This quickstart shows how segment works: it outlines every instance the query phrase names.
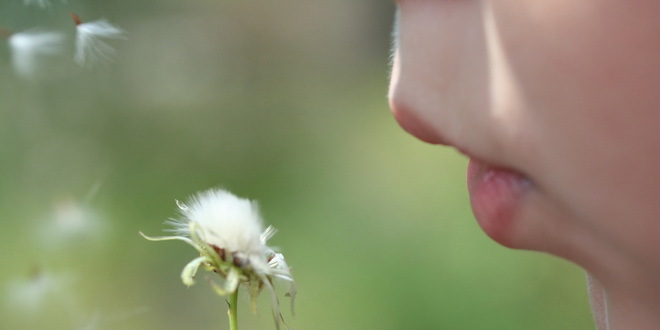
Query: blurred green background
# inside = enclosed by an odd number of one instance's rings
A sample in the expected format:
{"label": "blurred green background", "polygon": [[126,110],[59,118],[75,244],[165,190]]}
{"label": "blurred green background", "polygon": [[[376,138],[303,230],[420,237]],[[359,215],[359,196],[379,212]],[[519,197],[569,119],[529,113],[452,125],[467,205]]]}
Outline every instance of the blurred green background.
{"label": "blurred green background", "polygon": [[[114,63],[91,70],[78,69],[68,57],[52,62],[52,73],[35,81],[22,81],[12,72],[7,45],[0,46],[0,222],[1,269],[0,329],[227,329],[226,302],[211,292],[201,272],[199,284],[187,289],[178,278],[183,265],[196,256],[194,250],[182,242],[149,243],[137,234],[161,235],[165,219],[177,216],[174,201],[211,187],[224,187],[238,195],[259,201],[265,220],[280,230],[270,243],[281,248],[293,269],[299,291],[295,318],[291,316],[285,297],[282,310],[293,329],[592,329],[582,270],[545,254],[508,250],[490,241],[476,225],[469,208],[464,179],[466,160],[449,148],[426,145],[403,133],[390,115],[386,99],[390,29],[395,5],[384,0],[270,1],[169,0],[57,1],[49,8],[26,7],[19,0],[0,3],[0,26],[17,31],[37,26],[59,30],[74,36],[69,10],[88,21],[104,17],[128,31],[129,40],[112,42],[119,54]],[[266,295],[261,296],[259,314],[250,314],[246,297],[241,296],[240,329],[274,329]]]}

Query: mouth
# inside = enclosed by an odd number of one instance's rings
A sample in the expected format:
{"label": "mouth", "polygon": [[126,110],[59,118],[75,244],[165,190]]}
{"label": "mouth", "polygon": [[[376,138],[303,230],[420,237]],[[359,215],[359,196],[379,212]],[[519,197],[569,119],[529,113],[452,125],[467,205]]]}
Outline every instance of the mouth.
{"label": "mouth", "polygon": [[467,170],[467,181],[471,204],[475,218],[486,234],[497,242],[505,246],[512,247],[511,239],[515,230],[515,219],[517,211],[521,208],[524,196],[532,189],[532,182],[523,174],[514,170],[495,167],[478,160],[471,158]]}

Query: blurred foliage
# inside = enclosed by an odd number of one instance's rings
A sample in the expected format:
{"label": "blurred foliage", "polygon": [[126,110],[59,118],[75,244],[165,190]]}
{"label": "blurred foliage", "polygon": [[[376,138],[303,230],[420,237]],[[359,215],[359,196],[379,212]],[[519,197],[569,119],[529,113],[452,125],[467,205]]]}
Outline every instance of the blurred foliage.
{"label": "blurred foliage", "polygon": [[[178,273],[195,252],[181,242],[153,244],[139,237],[137,231],[160,235],[165,219],[176,216],[174,200],[210,187],[224,187],[243,197],[259,200],[266,221],[280,230],[270,243],[281,247],[294,272],[300,290],[295,318],[284,308],[291,326],[303,329],[592,329],[582,272],[574,266],[542,254],[507,250],[493,243],[479,230],[470,213],[464,181],[465,159],[449,149],[425,145],[402,132],[388,112],[386,97],[390,27],[395,4],[380,0],[276,1],[72,0],[44,9],[24,6],[17,0],[0,4],[0,26],[15,31],[37,26],[73,33],[69,10],[89,19],[106,18],[129,32],[129,40],[113,42],[120,56],[111,64],[91,70],[78,69],[68,58],[55,63],[53,76],[34,82],[21,81],[12,73],[6,46],[0,47],[0,206],[2,259],[0,329],[223,329],[226,325],[226,305],[203,281],[188,289],[181,284]],[[267,300],[262,296],[259,314],[252,316],[243,297],[239,318],[243,329],[273,329]]]}

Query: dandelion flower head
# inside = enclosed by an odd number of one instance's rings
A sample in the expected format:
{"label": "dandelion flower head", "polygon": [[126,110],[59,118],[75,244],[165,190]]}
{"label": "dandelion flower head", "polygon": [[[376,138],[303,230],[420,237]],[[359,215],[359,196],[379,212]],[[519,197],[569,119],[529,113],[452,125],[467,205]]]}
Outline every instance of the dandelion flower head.
{"label": "dandelion flower head", "polygon": [[172,221],[176,232],[183,235],[190,236],[191,227],[197,229],[202,240],[212,246],[230,251],[246,254],[264,253],[264,246],[261,241],[261,234],[264,230],[262,221],[256,202],[240,198],[224,190],[209,190],[195,195],[187,204],[177,203],[184,219]]}
{"label": "dandelion flower head", "polygon": [[273,316],[278,329],[282,318],[273,280],[276,278],[290,283],[290,289],[286,296],[291,297],[292,311],[296,291],[291,271],[282,254],[265,244],[275,233],[275,229],[269,226],[265,230],[256,202],[240,198],[224,190],[212,189],[194,195],[187,203],[177,202],[182,218],[168,221],[173,227],[174,236],[150,237],[141,233],[144,237],[152,241],[181,240],[192,246],[199,252],[200,256],[189,262],[181,272],[181,279],[185,285],[193,285],[195,276],[200,267],[218,274],[223,281],[221,286],[210,280],[210,284],[219,295],[235,294],[241,284],[248,288],[253,310],[256,310],[256,299],[263,289],[267,288],[270,294]]}

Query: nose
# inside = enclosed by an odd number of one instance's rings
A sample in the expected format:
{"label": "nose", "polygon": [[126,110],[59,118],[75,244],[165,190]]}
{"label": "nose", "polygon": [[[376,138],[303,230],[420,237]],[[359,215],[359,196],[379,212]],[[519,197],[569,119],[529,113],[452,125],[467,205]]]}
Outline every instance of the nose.
{"label": "nose", "polygon": [[422,117],[414,111],[414,107],[410,106],[407,102],[407,97],[404,93],[403,89],[399,88],[400,79],[399,81],[400,72],[399,57],[395,53],[393,63],[388,96],[389,106],[394,117],[401,127],[407,132],[422,141],[427,143],[434,144],[448,145],[439,131],[435,129]]}
{"label": "nose", "polygon": [[396,97],[390,97],[390,109],[395,119],[404,130],[418,139],[424,142],[432,144],[449,145],[445,141],[443,137],[421,118],[408,108],[398,103]]}

